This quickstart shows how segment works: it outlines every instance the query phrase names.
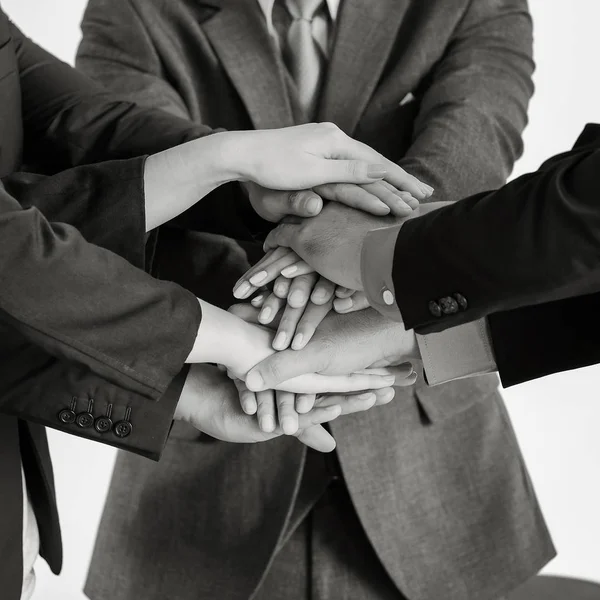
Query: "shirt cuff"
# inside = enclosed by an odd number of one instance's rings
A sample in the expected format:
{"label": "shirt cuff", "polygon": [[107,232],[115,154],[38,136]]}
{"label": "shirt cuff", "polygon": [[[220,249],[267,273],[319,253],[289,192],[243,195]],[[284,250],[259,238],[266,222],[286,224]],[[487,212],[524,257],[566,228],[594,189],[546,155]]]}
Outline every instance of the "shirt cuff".
{"label": "shirt cuff", "polygon": [[394,226],[370,231],[367,235],[364,242],[361,255],[361,276],[364,290],[370,305],[387,318],[397,321],[402,321],[402,316],[397,304],[393,278],[393,270],[394,252],[400,226]]}
{"label": "shirt cuff", "polygon": [[494,372],[497,368],[488,327],[486,319],[482,319],[439,332],[416,336],[422,358],[427,381],[429,385],[436,385],[463,378]]}

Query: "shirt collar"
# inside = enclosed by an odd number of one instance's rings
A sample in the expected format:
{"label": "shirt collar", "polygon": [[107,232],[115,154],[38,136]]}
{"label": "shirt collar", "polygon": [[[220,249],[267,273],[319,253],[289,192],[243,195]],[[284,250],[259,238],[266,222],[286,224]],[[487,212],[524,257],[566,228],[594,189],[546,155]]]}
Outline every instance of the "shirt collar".
{"label": "shirt collar", "polygon": [[[272,19],[273,7],[275,0],[257,0],[263,14],[270,30],[271,30],[272,26]],[[339,7],[342,0],[326,0],[331,19],[335,23],[339,11]]]}

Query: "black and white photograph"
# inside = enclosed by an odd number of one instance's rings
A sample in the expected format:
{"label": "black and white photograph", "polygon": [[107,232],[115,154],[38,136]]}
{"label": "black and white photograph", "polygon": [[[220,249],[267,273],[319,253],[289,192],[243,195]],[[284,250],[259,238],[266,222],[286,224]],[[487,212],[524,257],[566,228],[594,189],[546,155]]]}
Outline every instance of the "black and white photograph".
{"label": "black and white photograph", "polygon": [[600,76],[600,0],[0,0],[0,600],[600,600]]}

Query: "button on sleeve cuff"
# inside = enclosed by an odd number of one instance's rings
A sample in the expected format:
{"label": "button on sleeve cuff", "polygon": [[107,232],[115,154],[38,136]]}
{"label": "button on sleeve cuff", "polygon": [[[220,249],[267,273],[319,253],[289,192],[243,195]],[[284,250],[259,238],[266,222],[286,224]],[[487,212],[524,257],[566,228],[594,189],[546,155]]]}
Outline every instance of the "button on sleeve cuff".
{"label": "button on sleeve cuff", "polygon": [[361,274],[364,290],[370,304],[374,308],[384,316],[394,321],[402,321],[402,316],[398,308],[392,274],[394,257],[394,249],[400,226],[372,230],[366,236],[361,255]]}

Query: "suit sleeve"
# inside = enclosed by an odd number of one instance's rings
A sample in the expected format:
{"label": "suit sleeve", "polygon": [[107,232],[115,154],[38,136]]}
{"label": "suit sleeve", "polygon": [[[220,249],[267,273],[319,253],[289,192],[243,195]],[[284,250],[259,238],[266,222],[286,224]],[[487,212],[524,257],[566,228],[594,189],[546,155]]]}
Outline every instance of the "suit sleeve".
{"label": "suit sleeve", "polygon": [[[165,66],[153,41],[148,28],[131,0],[90,0],[82,20],[82,39],[77,52],[76,65],[81,72],[127,100],[147,109],[158,109],[191,123],[191,116],[186,101],[170,81]],[[237,239],[252,240],[254,233],[262,232],[267,225],[254,211],[241,187],[236,183],[229,183],[217,189],[199,203],[171,222],[169,226],[224,235]]]}
{"label": "suit sleeve", "polygon": [[526,124],[528,102],[533,92],[532,25],[526,0],[471,0],[446,51],[424,83],[425,90],[421,97],[411,145],[399,164],[408,171],[433,186],[436,190],[432,200],[454,201],[476,193],[503,185],[522,151],[521,134]]}
{"label": "suit sleeve", "polygon": [[[394,277],[398,305],[406,324],[421,333],[437,331],[479,318],[487,314],[594,292],[600,290],[600,244],[598,236],[600,229],[600,150],[593,144],[575,150],[551,161],[537,172],[520,177],[495,192],[475,196],[407,222],[400,228],[395,247]],[[459,293],[465,301],[462,306],[449,301]],[[411,281],[411,286],[399,287],[401,281]]]}
{"label": "suit sleeve", "polygon": [[134,103],[107,91],[90,79],[45,51],[29,39],[11,23],[10,31],[18,63],[22,100],[22,116],[24,131],[25,163],[46,164],[48,155],[53,157],[58,171],[73,166],[107,160],[122,159],[155,153],[214,132],[209,128],[168,114],[163,111],[138,107]]}
{"label": "suit sleeve", "polygon": [[[13,175],[0,185],[0,311],[2,377],[0,411],[54,427],[60,410],[67,409],[75,396],[77,412],[85,413],[90,399],[99,402],[91,411],[95,418],[111,404],[115,421],[129,420],[134,430],[117,440],[114,433],[103,436],[91,426],[83,427],[65,422],[77,433],[130,447],[149,456],[157,457],[168,432],[182,382],[176,379],[194,342],[201,316],[196,296],[173,284],[154,279],[142,271],[145,236],[142,178],[144,158],[74,168],[53,177]],[[85,239],[104,245],[102,249]],[[73,225],[81,226],[81,234]]]}

